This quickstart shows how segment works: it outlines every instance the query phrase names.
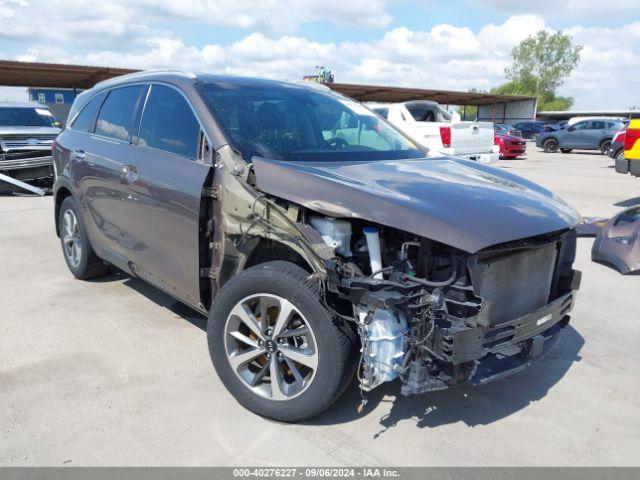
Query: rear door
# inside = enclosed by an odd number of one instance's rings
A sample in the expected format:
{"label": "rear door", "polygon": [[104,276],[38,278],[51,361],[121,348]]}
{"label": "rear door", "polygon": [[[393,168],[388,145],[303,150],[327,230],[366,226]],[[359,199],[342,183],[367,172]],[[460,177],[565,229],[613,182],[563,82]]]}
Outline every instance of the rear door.
{"label": "rear door", "polygon": [[199,258],[200,208],[202,189],[211,168],[210,159],[199,158],[199,142],[203,133],[200,123],[186,98],[178,89],[168,85],[152,84],[142,112],[134,155],[129,165],[125,165],[130,196],[127,213],[130,220],[130,231],[136,242],[128,254],[137,274],[193,306],[198,306],[200,299],[199,272],[200,264]]}
{"label": "rear door", "polygon": [[[122,267],[126,266],[126,253],[134,241],[130,235],[130,224],[127,212],[128,193],[126,184],[122,180],[122,165],[127,164],[134,153],[131,144],[133,128],[136,114],[144,97],[144,85],[132,85],[115,88],[96,97],[99,107],[95,123],[87,114],[87,119],[89,132],[73,148],[71,152],[73,175],[78,181],[81,205],[87,226],[88,232],[97,253]],[[82,111],[73,124],[75,129],[82,118]],[[91,100],[83,110],[97,106]]]}

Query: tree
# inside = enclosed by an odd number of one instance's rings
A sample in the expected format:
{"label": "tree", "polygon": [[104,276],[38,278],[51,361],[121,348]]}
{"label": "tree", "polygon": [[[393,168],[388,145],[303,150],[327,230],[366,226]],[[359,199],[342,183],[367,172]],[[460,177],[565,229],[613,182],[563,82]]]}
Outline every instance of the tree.
{"label": "tree", "polygon": [[491,89],[491,93],[497,94],[526,95],[532,95],[537,96],[538,100],[537,108],[541,111],[550,110],[567,110],[573,105],[573,98],[567,97],[556,96],[554,92],[549,91],[536,93],[536,79],[531,75],[523,74],[521,78]]}
{"label": "tree", "polygon": [[534,88],[532,92],[536,96],[546,93],[554,93],[563,81],[579,63],[581,46],[573,44],[571,37],[560,32],[552,34],[542,29],[537,34],[524,40],[512,50],[513,64],[505,70],[508,79]]}

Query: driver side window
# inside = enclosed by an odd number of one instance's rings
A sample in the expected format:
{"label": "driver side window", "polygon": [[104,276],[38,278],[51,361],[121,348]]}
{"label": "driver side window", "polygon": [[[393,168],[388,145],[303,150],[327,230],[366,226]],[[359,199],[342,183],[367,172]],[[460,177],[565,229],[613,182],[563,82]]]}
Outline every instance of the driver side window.
{"label": "driver side window", "polygon": [[375,117],[364,117],[370,120],[369,122],[363,121],[363,117],[357,115],[353,112],[344,110],[331,130],[323,130],[322,133],[324,140],[335,139],[342,139],[349,146],[357,146],[364,147],[375,150],[388,150],[391,146],[389,142],[376,131]]}

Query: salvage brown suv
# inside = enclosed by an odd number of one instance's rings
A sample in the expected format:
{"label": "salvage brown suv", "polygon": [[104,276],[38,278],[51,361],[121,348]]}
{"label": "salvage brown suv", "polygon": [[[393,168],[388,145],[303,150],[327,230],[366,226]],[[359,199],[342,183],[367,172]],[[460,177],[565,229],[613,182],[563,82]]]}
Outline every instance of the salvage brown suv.
{"label": "salvage brown suv", "polygon": [[248,409],[274,419],[294,422],[320,414],[342,393],[356,374],[363,391],[398,378],[404,395],[428,392],[467,382],[480,384],[520,370],[549,349],[568,322],[580,276],[574,269],[576,212],[548,191],[508,172],[457,158],[426,158],[425,151],[361,104],[322,87],[255,79],[173,72],[147,72],[106,81],[79,95],[71,111],[69,123],[54,145],[56,226],[67,265],[76,278],[87,279],[103,273],[109,263],[154,285],[208,316],[208,342],[213,363],[226,388]]}

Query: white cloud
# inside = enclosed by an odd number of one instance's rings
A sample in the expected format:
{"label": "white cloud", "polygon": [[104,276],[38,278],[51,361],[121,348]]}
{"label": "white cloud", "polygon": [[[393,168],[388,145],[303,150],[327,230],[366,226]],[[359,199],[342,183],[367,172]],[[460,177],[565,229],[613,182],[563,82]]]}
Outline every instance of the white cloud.
{"label": "white cloud", "polygon": [[[111,0],[107,2],[92,2],[85,0],[0,0],[0,19],[11,19],[11,28],[0,28],[0,37],[26,40],[55,38],[59,41],[76,40],[88,44],[107,44],[149,33],[149,23],[171,21],[175,23],[197,22],[218,26],[267,31],[276,34],[292,32],[298,29],[301,24],[320,21],[341,25],[383,28],[391,22],[392,18],[386,10],[387,0],[260,0]],[[47,19],[45,24],[39,19]]]}
{"label": "white cloud", "polygon": [[[529,14],[512,16],[501,24],[489,23],[476,32],[466,27],[441,24],[423,31],[400,27],[386,31],[370,41],[352,42],[314,42],[299,34],[286,34],[249,33],[242,39],[226,45],[212,43],[200,46],[190,44],[171,32],[154,30],[147,26],[137,29],[128,24],[122,29],[116,24],[128,15],[118,11],[104,24],[97,23],[95,28],[110,32],[102,43],[77,42],[82,48],[66,49],[44,40],[24,49],[17,59],[137,68],[178,68],[285,79],[296,79],[313,72],[315,65],[326,65],[335,72],[337,81],[461,90],[473,88],[487,89],[505,82],[504,69],[509,64],[511,50],[518,42],[542,29],[552,30],[541,16]],[[584,47],[581,64],[559,92],[576,98],[575,108],[623,108],[639,103],[636,94],[640,89],[640,21],[616,29],[576,26],[565,31]],[[298,21],[321,15],[328,4],[337,5],[337,1],[313,2],[305,0],[302,4],[308,8],[297,14]],[[195,0],[184,0],[182,11],[195,16],[203,3]],[[166,1],[154,4],[155,12],[170,11],[174,3]],[[102,8],[111,9],[119,0],[112,4],[99,7],[91,15],[107,15]],[[78,7],[83,0],[71,0]],[[263,4],[284,4],[274,0]],[[82,31],[78,24],[73,36]],[[254,23],[259,15],[249,15]],[[49,0],[54,4],[61,0]]]}
{"label": "white cloud", "polygon": [[521,2],[510,0],[473,0],[475,4],[480,3],[500,11],[506,11],[514,13],[533,13],[543,15],[547,17],[570,18],[586,18],[591,19],[605,17],[616,17],[626,14],[636,14],[638,9],[638,0],[547,0],[525,1]]}

